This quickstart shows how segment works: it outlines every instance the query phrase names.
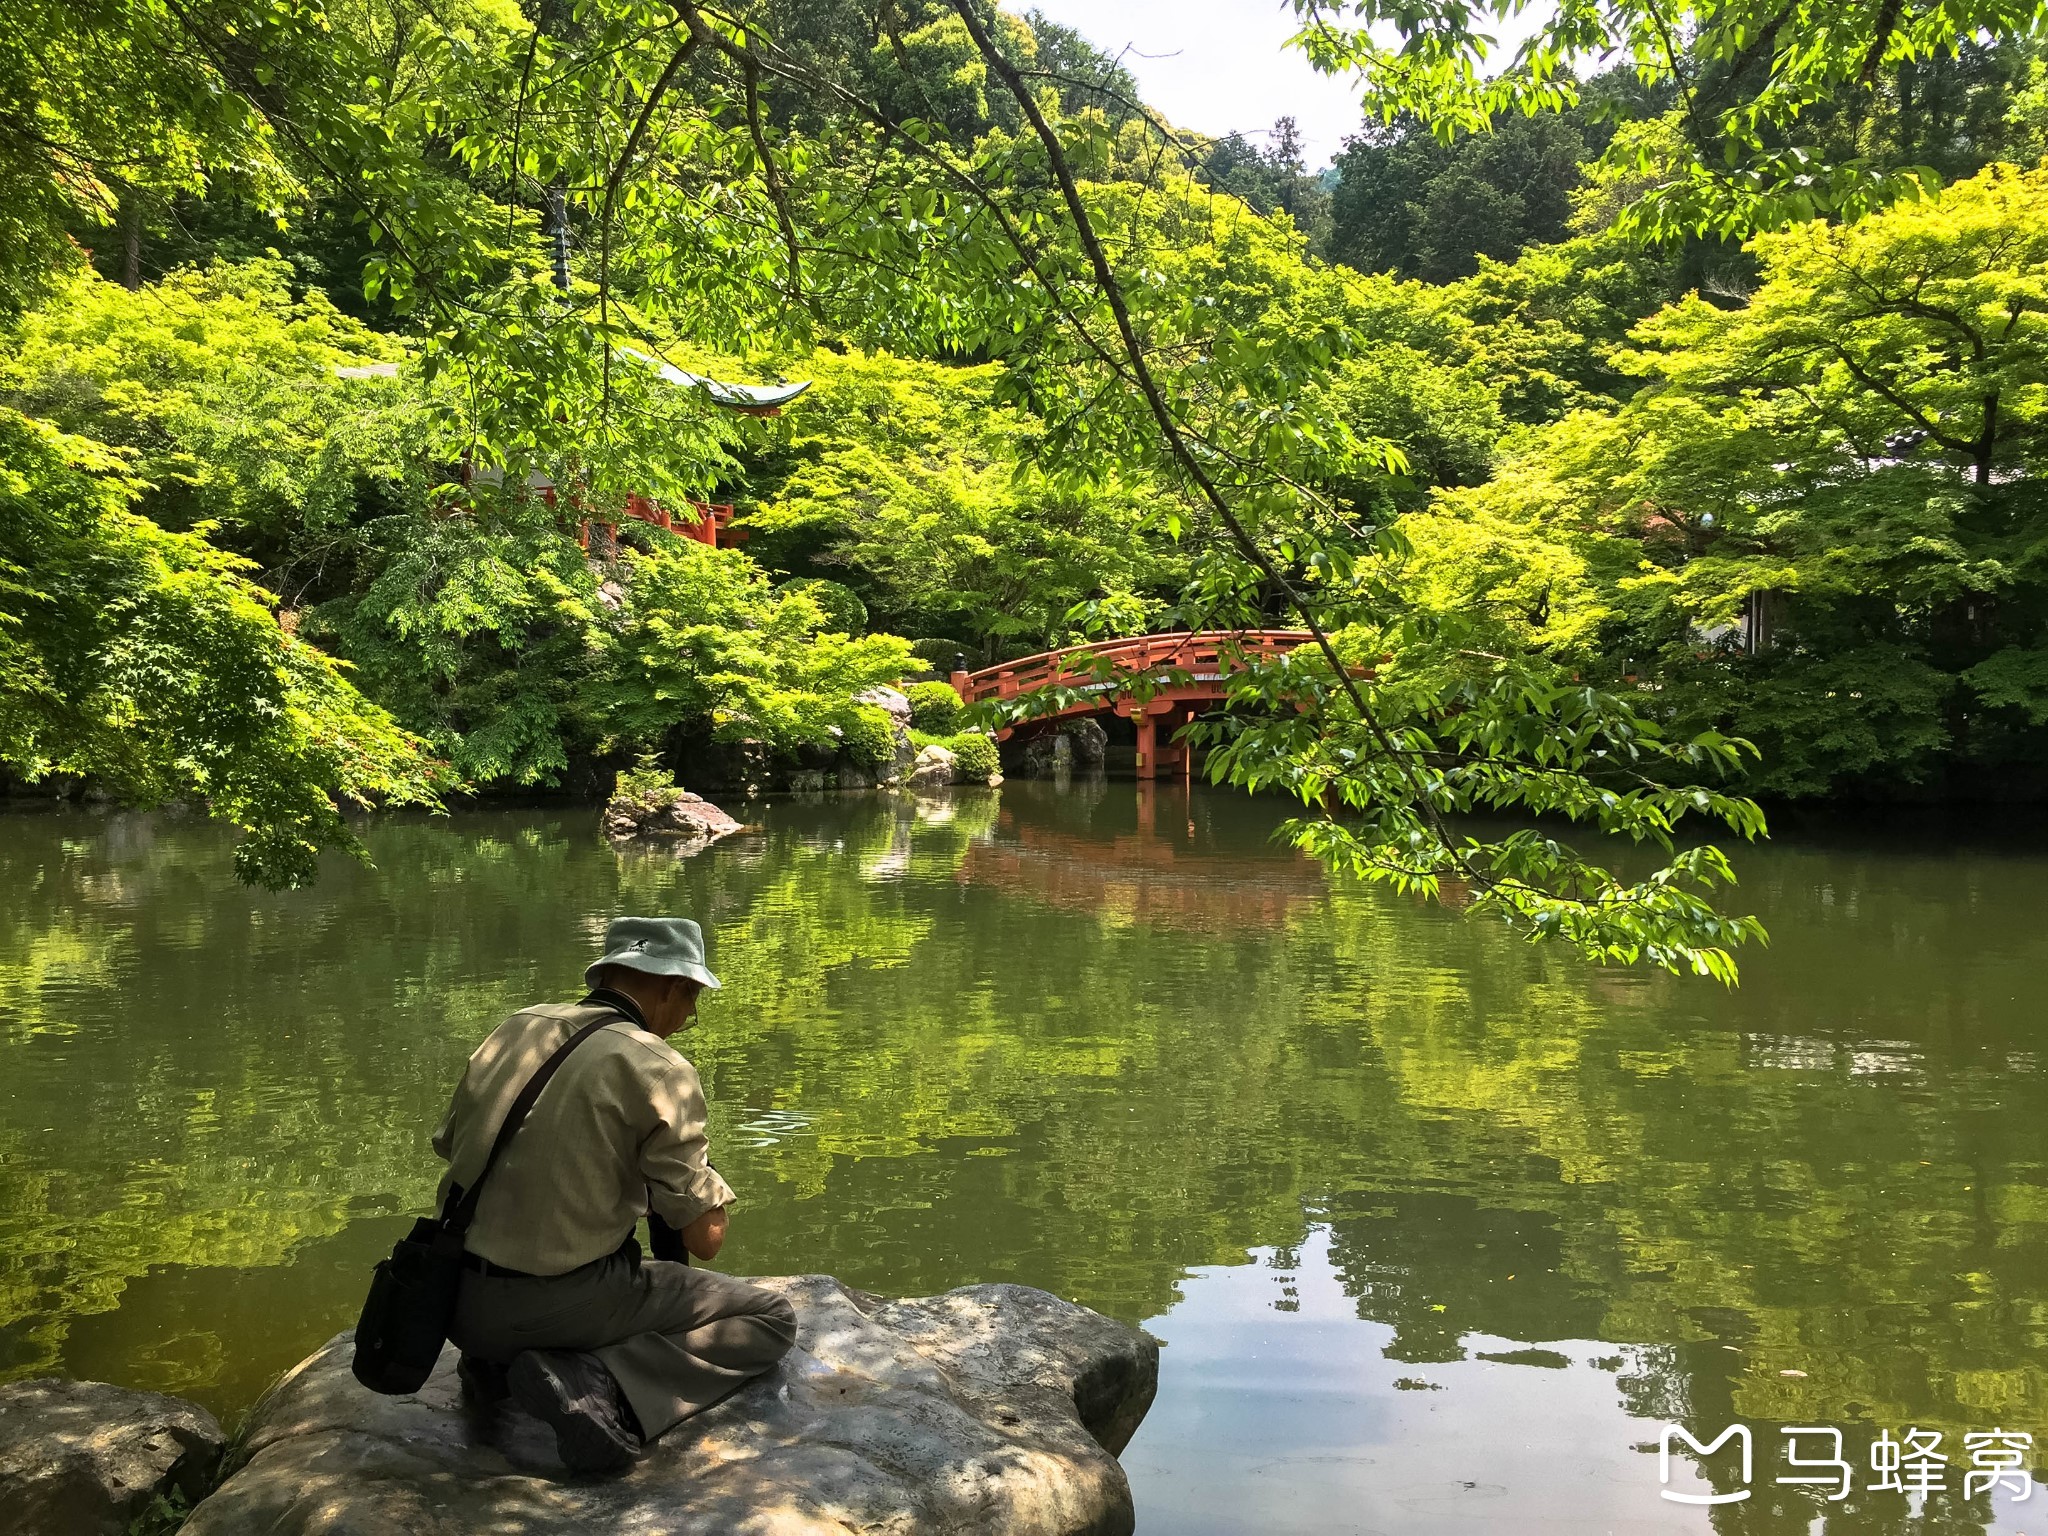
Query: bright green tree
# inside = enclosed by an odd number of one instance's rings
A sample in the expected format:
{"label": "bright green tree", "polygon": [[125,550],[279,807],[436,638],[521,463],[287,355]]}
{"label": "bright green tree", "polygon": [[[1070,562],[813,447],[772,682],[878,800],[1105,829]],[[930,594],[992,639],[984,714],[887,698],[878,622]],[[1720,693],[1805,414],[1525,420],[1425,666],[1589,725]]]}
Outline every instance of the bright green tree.
{"label": "bright green tree", "polygon": [[1024,449],[1040,424],[1025,412],[996,402],[999,372],[856,353],[838,357],[821,351],[802,370],[817,379],[815,394],[775,425],[764,447],[741,471],[757,503],[745,512],[751,551],[776,568],[828,575],[853,587],[876,622],[904,633],[949,638],[987,658],[1042,650],[1077,638],[1069,611],[1084,601],[1121,600],[1128,624],[1139,630],[1168,605],[1185,570],[1185,558],[1147,527],[1157,488],[1113,479],[1100,486],[1061,484],[1029,471]]}
{"label": "bright green tree", "polygon": [[355,520],[359,502],[417,503],[425,496],[425,404],[417,387],[396,379],[409,354],[403,343],[339,314],[319,289],[292,294],[290,269],[275,259],[181,270],[134,293],[85,271],[67,279],[15,327],[0,363],[0,400],[69,432],[133,451],[132,466],[143,487],[137,509],[167,529],[217,523],[223,539],[275,566],[333,556],[333,543]]}
{"label": "bright green tree", "polygon": [[0,407],[0,693],[0,762],[34,780],[53,774],[89,776],[134,803],[153,806],[191,795],[248,833],[236,856],[243,877],[274,887],[310,880],[319,849],[358,846],[342,810],[381,804],[430,804],[447,780],[415,739],[359,694],[333,660],[279,629],[269,594],[249,581],[246,563],[213,548],[199,532],[169,533],[131,509],[140,487],[124,454]]}
{"label": "bright green tree", "polygon": [[1660,714],[1673,721],[1720,724],[1764,745],[1763,786],[1806,796],[1873,782],[1929,780],[1947,757],[1985,768],[2038,761],[2048,742],[2048,599],[2038,561],[2048,529],[2035,485],[2044,394],[2042,340],[2048,333],[2048,172],[1995,167],[1940,194],[1845,226],[1805,225],[1753,241],[1765,278],[1747,306],[1726,310],[1689,298],[1638,327],[1636,351],[1616,354],[1642,387],[1620,411],[1579,411],[1525,439],[1495,482],[1450,496],[1406,527],[1418,553],[1409,572],[1430,607],[1488,614],[1510,638],[1601,674],[1654,676]]}
{"label": "bright green tree", "polygon": [[[1878,108],[1911,99],[1913,81],[1963,52],[2026,38],[2048,13],[2039,0],[1941,0],[1921,7],[1890,4],[1846,8],[1816,0],[1678,0],[1622,0],[1601,6],[1537,4],[1535,0],[1441,0],[1421,7],[1393,0],[1291,0],[1304,28],[1293,41],[1325,72],[1357,74],[1368,111],[1391,121],[1411,113],[1444,140],[1491,129],[1498,119],[1574,107],[1582,93],[1569,71],[1575,58],[1600,58],[1632,72],[1645,92],[1673,100],[1680,145],[1621,214],[1626,228],[1662,237],[1691,233],[1737,236],[1826,214],[1851,217],[1938,184],[1939,171],[1905,161],[1900,149],[1940,149],[1909,126],[1876,145],[1852,131]],[[1600,159],[1610,172],[1653,170],[1640,139],[1616,136]],[[1522,17],[1536,24],[1502,64],[1486,25]],[[1614,98],[1593,103],[1596,118],[1619,116],[1625,104]]]}

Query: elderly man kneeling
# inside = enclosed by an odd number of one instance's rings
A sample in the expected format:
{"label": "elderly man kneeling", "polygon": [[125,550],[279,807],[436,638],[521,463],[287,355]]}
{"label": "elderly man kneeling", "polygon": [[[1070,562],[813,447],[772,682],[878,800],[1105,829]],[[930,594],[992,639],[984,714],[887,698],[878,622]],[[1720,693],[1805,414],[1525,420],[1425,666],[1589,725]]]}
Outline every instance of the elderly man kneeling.
{"label": "elderly man kneeling", "polygon": [[652,1439],[772,1367],[796,1339],[796,1315],[786,1298],[683,1262],[642,1258],[632,1230],[643,1211],[680,1232],[683,1246],[701,1261],[715,1258],[725,1237],[731,1190],[707,1160],[706,1107],[697,1073],[665,1040],[692,1022],[700,991],[720,985],[706,966],[699,926],[682,919],[622,918],[609,924],[603,957],[585,972],[590,991],[579,1003],[531,1006],[503,1022],[472,1055],[433,1147],[450,1164],[440,1192],[475,1179],[516,1096],[556,1049],[598,1020],[609,1020],[572,1050],[543,1090],[483,1187],[468,1237],[452,1338],[461,1350],[464,1388],[490,1401],[508,1395],[552,1426],[562,1459],[573,1472],[601,1471],[625,1465]]}

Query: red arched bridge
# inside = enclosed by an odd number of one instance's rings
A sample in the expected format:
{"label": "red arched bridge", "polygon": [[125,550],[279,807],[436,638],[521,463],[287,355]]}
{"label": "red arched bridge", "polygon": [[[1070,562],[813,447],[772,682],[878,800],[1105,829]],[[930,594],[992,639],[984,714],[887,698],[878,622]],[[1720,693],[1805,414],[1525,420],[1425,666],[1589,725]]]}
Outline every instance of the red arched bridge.
{"label": "red arched bridge", "polygon": [[[998,730],[999,739],[1050,721],[1107,712],[1134,719],[1137,732],[1137,775],[1141,780],[1157,778],[1162,769],[1188,774],[1192,767],[1189,748],[1170,739],[1181,726],[1227,698],[1230,676],[1248,660],[1261,661],[1289,652],[1314,638],[1304,630],[1182,632],[1146,635],[1072,647],[1022,658],[977,671],[953,673],[950,680],[964,703],[1011,699],[1055,684],[1073,690],[1077,697],[1066,706]],[[1129,679],[1164,671],[1179,674],[1158,688],[1142,706],[1122,692]]]}

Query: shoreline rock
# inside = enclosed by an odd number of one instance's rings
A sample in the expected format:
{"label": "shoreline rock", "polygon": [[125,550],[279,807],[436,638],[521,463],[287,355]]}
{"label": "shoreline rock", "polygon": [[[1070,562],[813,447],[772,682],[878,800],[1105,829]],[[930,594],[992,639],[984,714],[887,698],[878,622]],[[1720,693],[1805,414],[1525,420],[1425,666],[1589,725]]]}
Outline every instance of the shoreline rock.
{"label": "shoreline rock", "polygon": [[1075,771],[1100,772],[1105,764],[1107,752],[1107,733],[1099,722],[1090,716],[1061,723],[1056,729],[1029,736],[1009,754],[1022,774],[1032,777],[1048,777]]}
{"label": "shoreline rock", "polygon": [[956,754],[947,748],[933,743],[919,750],[904,781],[909,788],[922,789],[950,786],[957,781]]}
{"label": "shoreline rock", "polygon": [[1139,1331],[1037,1289],[1009,1284],[974,1285],[929,1298],[891,1301],[850,1289],[827,1275],[758,1280],[790,1297],[799,1312],[799,1343],[776,1369],[665,1436],[630,1470],[610,1478],[567,1479],[543,1425],[509,1404],[481,1411],[461,1398],[452,1347],[418,1395],[378,1398],[352,1381],[346,1333],[298,1366],[253,1412],[244,1437],[249,1460],[190,1516],[186,1535],[361,1536],[404,1530],[448,1536],[517,1530],[523,1536],[624,1529],[644,1536],[844,1536],[849,1529],[903,1536],[1126,1536],[1135,1525],[1128,1482],[1115,1458],[1142,1420],[1157,1384],[1157,1343]]}
{"label": "shoreline rock", "polygon": [[0,1509],[12,1536],[122,1536],[161,1494],[196,1498],[207,1488],[227,1442],[219,1424],[207,1410],[178,1398],[100,1383],[41,1378],[0,1386]]}

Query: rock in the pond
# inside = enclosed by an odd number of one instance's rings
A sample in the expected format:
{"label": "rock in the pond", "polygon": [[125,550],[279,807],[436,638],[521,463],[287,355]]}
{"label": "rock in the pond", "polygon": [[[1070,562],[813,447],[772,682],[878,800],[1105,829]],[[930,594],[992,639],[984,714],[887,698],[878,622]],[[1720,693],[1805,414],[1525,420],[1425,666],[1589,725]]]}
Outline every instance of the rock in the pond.
{"label": "rock in the pond", "polygon": [[419,1395],[377,1398],[352,1380],[346,1333],[296,1369],[255,1412],[246,1437],[251,1460],[193,1512],[184,1536],[383,1536],[391,1531],[538,1536],[601,1531],[650,1536],[839,1536],[858,1531],[900,1536],[1121,1536],[1134,1528],[1129,1486],[1116,1458],[1149,1407],[1157,1379],[1157,1344],[1140,1332],[1040,1290],[1009,1284],[975,1285],[925,1299],[890,1301],[851,1290],[826,1275],[756,1281],[790,1297],[799,1315],[799,1343],[774,1371],[662,1437],[632,1469],[612,1477],[567,1479],[545,1426],[510,1404],[482,1411],[462,1401],[451,1347]]}
{"label": "rock in the pond", "polygon": [[1012,752],[1021,772],[1033,776],[1046,776],[1078,770],[1092,772],[1102,769],[1106,758],[1107,736],[1102,725],[1091,717],[1063,722],[1057,729],[1033,735]]}
{"label": "rock in the pond", "polygon": [[932,743],[918,752],[907,777],[907,784],[913,788],[929,788],[950,785],[956,778],[956,754],[948,748]]}
{"label": "rock in the pond", "polygon": [[99,1383],[40,1378],[0,1387],[0,1525],[12,1536],[121,1536],[161,1493],[196,1498],[208,1484],[225,1445],[221,1427],[207,1410],[181,1399]]}
{"label": "rock in the pond", "polygon": [[602,824],[607,838],[616,843],[650,839],[674,842],[680,851],[694,852],[718,839],[742,830],[742,824],[715,804],[694,793],[677,788],[637,793],[621,790],[606,805]]}

